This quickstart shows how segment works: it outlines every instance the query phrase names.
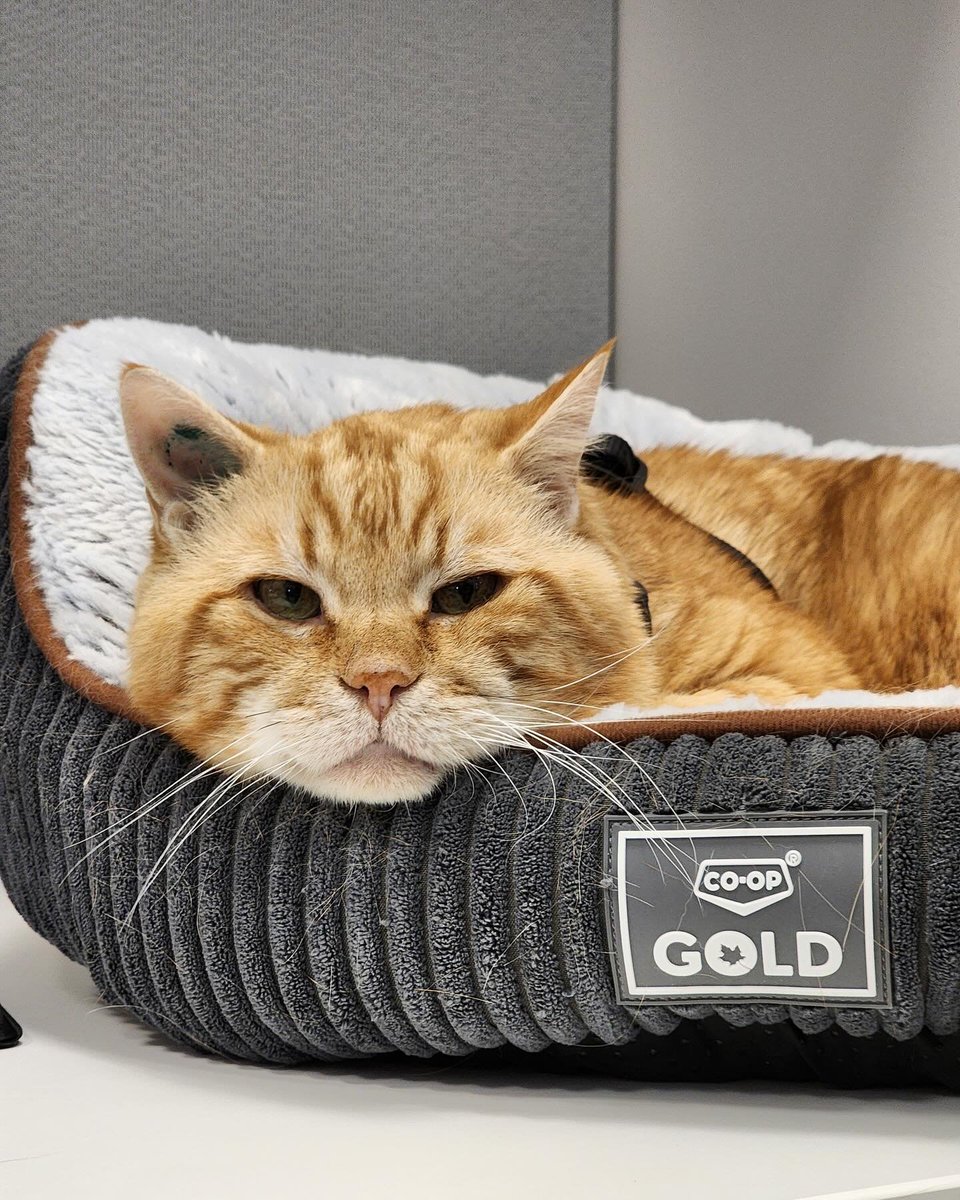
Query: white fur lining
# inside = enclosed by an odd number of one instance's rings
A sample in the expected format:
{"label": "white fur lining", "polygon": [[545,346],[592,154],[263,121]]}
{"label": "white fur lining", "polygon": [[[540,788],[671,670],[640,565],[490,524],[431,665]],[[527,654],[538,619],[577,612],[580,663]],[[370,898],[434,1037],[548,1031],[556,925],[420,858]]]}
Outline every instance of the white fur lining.
{"label": "white fur lining", "polygon": [[[126,670],[126,632],[132,619],[134,586],[147,560],[150,519],[142,485],[125,445],[119,413],[117,382],[121,364],[129,360],[154,366],[199,392],[207,402],[230,417],[301,433],[351,413],[378,408],[395,408],[441,399],[460,406],[509,404],[534,396],[542,385],[506,376],[482,377],[455,366],[236,342],[192,328],[138,319],[112,318],[61,331],[48,352],[33,400],[26,517],[34,572],[53,626],[73,658],[111,684],[122,684]],[[751,454],[772,452],[801,457],[868,458],[891,450],[856,442],[835,442],[817,448],[803,431],[764,420],[704,422],[682,409],[620,389],[606,389],[599,407],[595,430],[620,434],[637,447],[684,444]],[[909,705],[943,707],[960,704],[960,687],[883,696],[862,692],[831,692],[789,707],[827,707]],[[902,456],[960,469],[960,445],[931,448],[891,449]],[[732,701],[709,711],[757,709],[764,706],[752,697]],[[609,720],[654,713],[617,706],[602,715]]]}
{"label": "white fur lining", "polygon": [[[785,704],[776,705],[777,709],[872,708],[892,708],[914,707],[934,710],[960,707],[960,686],[948,685],[935,689],[920,689],[908,692],[879,694],[861,690],[829,690],[812,697],[800,697]],[[695,709],[666,705],[653,708],[641,709],[625,704],[608,705],[590,723],[622,721],[639,717],[681,717],[705,713],[758,711],[772,707],[754,695],[736,697]]]}

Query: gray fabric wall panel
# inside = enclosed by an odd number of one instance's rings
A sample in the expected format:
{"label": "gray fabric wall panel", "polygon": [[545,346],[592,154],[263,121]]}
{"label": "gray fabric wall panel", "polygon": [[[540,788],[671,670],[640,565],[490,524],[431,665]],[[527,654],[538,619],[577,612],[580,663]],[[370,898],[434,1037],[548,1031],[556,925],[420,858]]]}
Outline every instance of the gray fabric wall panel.
{"label": "gray fabric wall panel", "polygon": [[612,0],[421,0],[415,5],[378,2],[198,5],[166,0],[144,7],[123,0],[71,3],[4,3],[0,20],[0,255],[5,277],[0,310],[0,357],[60,320],[120,313],[193,323],[241,338],[450,360],[477,369],[542,377],[592,350],[608,335],[613,16]]}

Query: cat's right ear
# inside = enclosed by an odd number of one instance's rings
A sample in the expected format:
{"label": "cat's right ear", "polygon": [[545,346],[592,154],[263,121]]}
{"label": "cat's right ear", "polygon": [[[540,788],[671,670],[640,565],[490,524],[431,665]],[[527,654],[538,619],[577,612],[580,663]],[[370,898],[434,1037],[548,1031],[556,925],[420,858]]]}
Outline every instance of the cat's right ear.
{"label": "cat's right ear", "polygon": [[158,532],[169,535],[189,529],[194,522],[197,498],[228,477],[245,471],[259,451],[258,443],[236,424],[215,411],[198,396],[153,368],[135,364],[125,364],[120,381],[121,410],[129,448],[145,484]]}

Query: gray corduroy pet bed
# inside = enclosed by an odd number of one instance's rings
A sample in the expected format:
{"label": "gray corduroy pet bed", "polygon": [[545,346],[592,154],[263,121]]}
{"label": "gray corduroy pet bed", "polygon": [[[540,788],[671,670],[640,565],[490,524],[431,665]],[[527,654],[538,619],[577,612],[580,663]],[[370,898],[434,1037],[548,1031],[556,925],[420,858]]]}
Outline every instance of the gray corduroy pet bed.
{"label": "gray corduroy pet bed", "polygon": [[[763,998],[623,1004],[619,957],[608,924],[618,880],[605,856],[605,815],[618,811],[575,771],[547,774],[536,754],[514,751],[503,758],[506,774],[483,791],[454,777],[428,802],[411,808],[347,811],[290,791],[262,788],[214,815],[136,903],[143,882],[170,839],[215,783],[202,778],[138,821],[129,820],[145,801],[184,775],[191,760],[160,733],[146,733],[101,700],[70,667],[55,666],[39,647],[47,637],[25,592],[22,531],[14,535],[15,581],[6,518],[0,560],[3,653],[0,870],[14,904],[37,931],[90,970],[102,996],[172,1038],[205,1051],[266,1063],[289,1064],[391,1054],[464,1056],[660,1079],[819,1078],[845,1084],[938,1082],[960,1087],[960,734],[956,711],[731,713],[678,728],[610,726],[608,736],[625,740],[617,781],[639,820],[672,812],[715,815],[721,825],[816,814],[884,814],[882,923],[876,927],[891,975],[886,992],[870,1004],[838,1006]],[[7,365],[2,381],[4,504],[22,505],[24,446],[13,445],[14,476],[6,472],[15,392],[14,443],[30,425],[25,398],[34,394],[51,343],[49,339]],[[606,761],[610,746],[602,739],[579,750],[585,763]]]}

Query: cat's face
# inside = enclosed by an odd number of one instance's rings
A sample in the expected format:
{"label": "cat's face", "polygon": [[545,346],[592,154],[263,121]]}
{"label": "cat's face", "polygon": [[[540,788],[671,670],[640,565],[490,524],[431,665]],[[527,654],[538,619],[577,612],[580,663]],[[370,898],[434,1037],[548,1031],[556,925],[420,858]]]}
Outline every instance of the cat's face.
{"label": "cat's face", "polygon": [[351,802],[390,803],[424,796],[451,768],[479,762],[529,729],[579,719],[616,700],[654,696],[653,664],[641,648],[647,638],[627,573],[587,533],[578,502],[577,469],[605,360],[604,354],[531,403],[506,410],[458,412],[437,405],[351,417],[304,438],[235,425],[151,369],[128,368],[120,388],[129,440],[155,514],[154,553],[140,586],[130,644],[129,694],[142,718],[228,771],[284,779],[317,794]]}

